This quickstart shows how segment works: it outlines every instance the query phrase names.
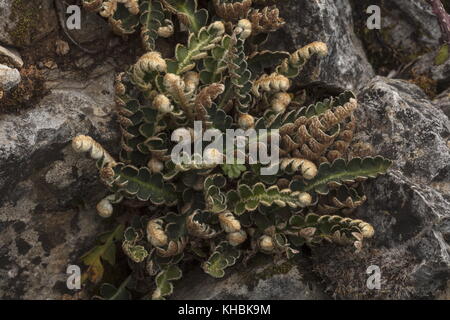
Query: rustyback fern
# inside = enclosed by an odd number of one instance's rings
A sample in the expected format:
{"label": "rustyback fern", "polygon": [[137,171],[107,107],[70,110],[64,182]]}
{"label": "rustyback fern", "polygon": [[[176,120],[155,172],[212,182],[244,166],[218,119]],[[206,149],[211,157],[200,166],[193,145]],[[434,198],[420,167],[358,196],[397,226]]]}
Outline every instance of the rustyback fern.
{"label": "rustyback fern", "polygon": [[[310,105],[304,105],[296,86],[297,77],[312,56],[324,57],[328,52],[326,43],[314,42],[292,53],[260,49],[268,34],[284,26],[275,1],[229,0],[213,0],[208,10],[200,6],[196,0],[84,0],[84,6],[106,18],[117,33],[124,35],[139,33],[146,51],[128,71],[117,75],[115,85],[118,116],[121,133],[121,150],[116,159],[90,137],[81,135],[73,139],[73,149],[96,160],[101,180],[111,192],[96,205],[101,217],[118,219],[127,224],[104,236],[99,245],[83,257],[92,281],[98,282],[104,272],[102,261],[115,262],[114,242],[119,241],[133,271],[128,280],[118,287],[104,284],[101,297],[113,299],[130,296],[128,289],[144,276],[154,278],[154,291],[146,296],[163,300],[173,292],[174,282],[182,277],[181,264],[194,258],[202,260],[201,268],[214,278],[223,277],[228,267],[259,252],[277,257],[294,258],[306,245],[313,246],[326,242],[353,246],[361,251],[365,239],[375,235],[370,224],[349,215],[366,200],[362,185],[365,180],[386,173],[392,162],[381,157],[353,158],[349,157],[357,121],[354,115],[358,105],[355,95],[348,91]],[[267,133],[266,138],[279,138],[279,169],[269,176],[260,174],[261,164],[236,162],[219,165],[219,160],[204,164],[199,153],[189,157],[187,163],[175,163],[170,154],[175,145],[170,136],[194,137],[189,146],[197,144],[194,124],[197,120],[203,124],[203,130],[215,129],[220,138],[229,129],[278,129],[278,134]],[[174,57],[167,58],[157,51],[157,38],[175,35],[184,42],[174,45]],[[209,152],[211,159],[221,159],[225,156],[216,149]],[[255,143],[250,137],[246,144],[250,147]]]}

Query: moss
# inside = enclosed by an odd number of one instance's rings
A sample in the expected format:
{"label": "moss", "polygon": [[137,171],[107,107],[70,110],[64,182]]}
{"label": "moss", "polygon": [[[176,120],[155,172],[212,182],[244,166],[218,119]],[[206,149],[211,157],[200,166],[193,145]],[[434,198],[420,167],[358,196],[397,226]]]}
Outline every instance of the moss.
{"label": "moss", "polygon": [[14,28],[8,31],[10,37],[14,44],[18,46],[25,46],[30,44],[32,32],[37,29],[39,25],[39,6],[37,2],[24,0],[13,0],[12,4],[10,17],[12,21],[16,21]]}
{"label": "moss", "polygon": [[414,84],[415,84],[423,90],[430,98],[434,98],[437,94],[437,81],[434,80],[430,78],[426,75],[416,74],[413,71],[412,75],[412,79],[408,81]]}
{"label": "moss", "polygon": [[49,90],[45,90],[44,79],[39,70],[38,70],[34,66],[27,68],[22,68],[20,71],[22,79],[20,84],[15,88],[8,92],[4,92],[1,100],[0,109],[0,113],[7,113],[16,112],[20,109],[33,107]]}
{"label": "moss", "polygon": [[265,269],[260,273],[256,274],[255,278],[258,280],[266,280],[271,278],[276,275],[285,274],[287,274],[294,266],[291,262],[287,261],[279,265],[274,265],[270,266]]}
{"label": "moss", "polygon": [[444,44],[440,49],[435,59],[435,65],[441,65],[445,63],[448,60],[449,56],[449,46],[448,44]]}

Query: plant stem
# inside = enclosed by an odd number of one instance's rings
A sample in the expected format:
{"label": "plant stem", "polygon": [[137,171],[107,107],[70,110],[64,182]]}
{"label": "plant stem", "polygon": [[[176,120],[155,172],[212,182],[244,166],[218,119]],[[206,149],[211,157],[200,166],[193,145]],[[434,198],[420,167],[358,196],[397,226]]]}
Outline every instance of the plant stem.
{"label": "plant stem", "polygon": [[450,44],[450,16],[446,11],[441,1],[439,0],[427,0],[430,5],[432,6],[433,12],[436,16],[438,20],[441,29],[442,37],[443,42]]}

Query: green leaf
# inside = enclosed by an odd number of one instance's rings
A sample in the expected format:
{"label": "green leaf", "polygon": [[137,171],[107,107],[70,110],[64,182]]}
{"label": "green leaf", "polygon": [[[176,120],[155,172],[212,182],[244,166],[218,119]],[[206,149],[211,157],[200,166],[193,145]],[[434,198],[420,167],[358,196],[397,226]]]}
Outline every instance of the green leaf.
{"label": "green leaf", "polygon": [[131,275],[119,286],[121,287],[117,288],[113,285],[108,283],[104,283],[100,288],[100,294],[103,299],[110,300],[131,300],[131,294],[126,288],[131,279]]}
{"label": "green leaf", "polygon": [[215,249],[214,251],[207,261],[203,263],[202,267],[205,272],[215,278],[222,278],[225,274],[225,270],[226,268],[234,265],[240,256],[240,250],[239,250],[232,246],[227,242],[221,242]]}
{"label": "green leaf", "polygon": [[344,183],[349,183],[357,181],[363,181],[369,178],[374,178],[381,174],[385,174],[392,164],[392,162],[380,156],[373,158],[355,158],[348,162],[343,159],[337,159],[332,164],[328,163],[322,163],[319,168],[317,176],[309,181],[295,181],[291,183],[291,189],[306,192],[316,192],[319,194],[328,194],[330,190],[330,185],[335,186],[339,186]]}
{"label": "green leaf", "polygon": [[241,215],[247,211],[253,211],[257,209],[259,205],[263,205],[269,207],[274,204],[280,207],[303,208],[311,204],[303,198],[303,192],[295,191],[288,189],[280,190],[276,185],[266,188],[263,183],[259,182],[252,187],[244,184],[238,184],[238,190],[230,190],[227,194],[227,208],[237,215]]}
{"label": "green leaf", "polygon": [[182,275],[182,271],[178,266],[174,265],[170,265],[158,274],[155,279],[156,287],[157,287],[152,296],[152,300],[157,300],[164,299],[168,296],[172,294],[173,290],[173,281],[181,279]]}
{"label": "green leaf", "polygon": [[206,25],[208,18],[208,11],[204,9],[198,10],[197,7],[197,0],[162,0],[162,2],[168,10],[177,15],[181,22],[188,27],[191,32],[198,32],[202,27]]}
{"label": "green leaf", "polygon": [[172,66],[168,67],[168,71],[177,74],[181,74],[194,69],[197,60],[204,59],[208,51],[212,49],[222,40],[223,30],[221,29],[216,29],[214,24],[212,24],[207,27],[203,27],[196,33],[191,33],[189,37],[187,46],[180,44],[177,45],[175,49],[175,55],[176,61],[172,62]]}
{"label": "green leaf", "polygon": [[130,196],[136,198],[141,201],[150,201],[155,204],[158,205],[166,204],[170,206],[176,204],[177,200],[178,200],[174,184],[169,183],[165,183],[161,174],[160,173],[152,174],[147,167],[136,168],[136,167],[130,165],[126,166],[122,164],[118,164],[114,169],[116,174],[115,183],[117,185]]}
{"label": "green leaf", "polygon": [[92,283],[98,283],[102,279],[104,271],[103,260],[108,262],[109,264],[114,265],[115,263],[115,255],[116,251],[115,242],[122,239],[124,230],[124,225],[120,224],[116,229],[111,232],[101,235],[99,239],[101,243],[93,248],[88,252],[81,257],[82,262],[88,267],[87,271],[83,276],[83,280],[89,279]]}
{"label": "green leaf", "polygon": [[141,36],[144,47],[147,51],[154,50],[155,46],[155,41],[158,37],[158,30],[163,24],[165,17],[164,11],[162,6],[160,2],[156,0],[145,0],[140,2],[140,10],[141,14],[140,18],[141,28]]}
{"label": "green leaf", "polygon": [[221,167],[223,171],[229,178],[234,179],[239,178],[241,174],[242,173],[246,171],[246,166],[242,164],[223,164]]}

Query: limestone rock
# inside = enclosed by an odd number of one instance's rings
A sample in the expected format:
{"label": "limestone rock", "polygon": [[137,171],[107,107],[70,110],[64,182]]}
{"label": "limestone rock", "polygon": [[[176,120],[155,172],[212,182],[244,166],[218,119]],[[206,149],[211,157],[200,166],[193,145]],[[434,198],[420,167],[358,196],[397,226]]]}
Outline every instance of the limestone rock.
{"label": "limestone rock", "polygon": [[280,35],[272,35],[273,41],[277,43],[280,49],[285,49],[291,52],[313,41],[323,41],[329,46],[329,56],[320,59],[315,58],[303,72],[302,82],[321,81],[341,87],[354,90],[359,88],[369,81],[374,75],[373,69],[368,62],[360,42],[354,33],[351,7],[348,0],[337,1],[329,0],[321,1],[300,0],[296,1],[283,1],[279,5],[282,17],[287,21]]}
{"label": "limestone rock", "polygon": [[3,19],[0,19],[0,43],[18,47],[25,47],[41,39],[57,28],[58,24],[56,14],[53,5],[53,0],[38,0],[34,1],[18,0],[0,0],[0,15]]}
{"label": "limestone rock", "polygon": [[[440,297],[446,292],[450,275],[450,151],[448,143],[450,135],[450,121],[437,107],[430,102],[419,88],[407,82],[377,77],[360,93],[359,124],[359,133],[357,138],[372,145],[376,152],[395,161],[393,169],[386,175],[368,182],[365,186],[368,202],[357,211],[356,216],[372,224],[376,231],[375,236],[361,253],[355,255],[352,248],[323,247],[313,250],[314,268],[329,286],[329,291],[334,297],[350,299],[372,298],[381,299],[431,299]],[[369,276],[366,272],[371,265],[380,267],[381,274],[381,290],[371,290],[366,284]]]}
{"label": "limestone rock", "polygon": [[19,71],[17,69],[8,67],[8,66],[0,64],[0,88],[7,91],[11,90],[19,84],[21,80],[21,76]]}
{"label": "limestone rock", "polygon": [[102,66],[98,71],[101,76],[79,80],[72,78],[70,82],[65,80],[53,81],[53,91],[41,101],[39,105],[18,115],[12,114],[0,116],[0,241],[2,245],[0,251],[0,297],[20,299],[60,299],[63,293],[68,293],[66,285],[66,267],[71,264],[80,264],[79,257],[90,248],[98,234],[109,227],[108,222],[101,219],[95,212],[95,205],[107,192],[99,182],[97,170],[93,161],[73,152],[70,146],[71,139],[77,134],[90,134],[111,150],[115,150],[118,133],[112,110],[114,105],[113,96],[114,69]]}

